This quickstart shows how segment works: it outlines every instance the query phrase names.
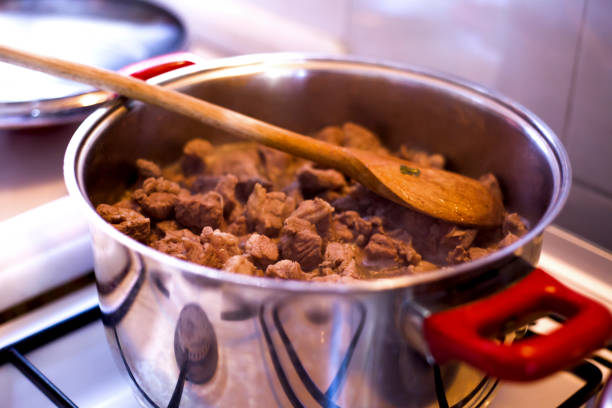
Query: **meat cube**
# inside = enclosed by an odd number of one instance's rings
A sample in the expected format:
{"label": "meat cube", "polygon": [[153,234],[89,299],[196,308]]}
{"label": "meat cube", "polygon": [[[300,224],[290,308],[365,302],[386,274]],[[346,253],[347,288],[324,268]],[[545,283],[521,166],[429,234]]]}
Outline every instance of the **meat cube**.
{"label": "meat cube", "polygon": [[272,237],[277,236],[283,225],[283,222],[295,208],[295,204],[293,200],[281,192],[272,192],[268,193],[260,184],[256,184],[246,204],[246,218],[250,230]]}
{"label": "meat cube", "polygon": [[322,269],[329,268],[334,273],[341,275],[349,275],[358,278],[359,276],[359,270],[358,263],[356,260],[359,249],[355,245],[351,244],[335,242],[330,242],[326,248],[324,256],[324,261],[321,265]]}
{"label": "meat cube", "polygon": [[290,216],[300,218],[306,220],[315,225],[317,231],[321,236],[326,237],[328,236],[332,220],[332,215],[334,208],[327,202],[319,198],[315,198],[314,200],[306,200],[300,203],[300,205],[292,212]]}
{"label": "meat cube", "polygon": [[354,243],[360,246],[364,246],[368,241],[373,232],[382,232],[381,221],[377,218],[374,219],[374,223],[361,218],[359,214],[355,211],[346,211],[334,216],[334,239],[344,242]]}
{"label": "meat cube", "polygon": [[191,195],[183,194],[178,196],[174,209],[177,221],[185,226],[199,230],[207,226],[214,228],[218,228],[221,224],[223,220],[223,198],[217,192],[211,191],[205,194],[199,194]]}
{"label": "meat cube", "polygon": [[411,244],[380,233],[374,233],[367,244],[364,249],[365,259],[364,264],[370,267],[378,267],[383,268],[391,266],[414,265],[418,264],[421,260],[421,256],[414,249]]}
{"label": "meat cube", "polygon": [[392,266],[399,263],[399,257],[397,248],[393,239],[383,234],[373,234],[364,249],[365,259],[364,264],[370,267],[377,267],[382,268]]}
{"label": "meat cube", "polygon": [[456,246],[454,249],[448,252],[446,262],[451,265],[462,263],[470,260],[469,252],[465,248],[461,246]]}
{"label": "meat cube", "polygon": [[235,208],[240,205],[236,198],[236,187],[238,180],[236,176],[230,174],[221,178],[215,187],[215,191],[219,193],[223,197],[224,207],[224,214],[227,218]]}
{"label": "meat cube", "polygon": [[159,166],[153,162],[145,159],[136,159],[136,165],[139,176],[143,179],[152,178],[150,177],[157,178],[161,177],[162,172]]}
{"label": "meat cube", "polygon": [[290,217],[285,220],[281,233],[279,243],[280,252],[283,258],[299,262],[303,270],[307,271],[311,271],[317,267],[322,261],[323,241],[321,237],[317,234],[315,226],[307,220],[294,217]]}
{"label": "meat cube", "polygon": [[222,178],[222,176],[212,175],[199,175],[195,177],[195,178],[191,186],[191,193],[205,193],[209,191],[214,190],[217,185]]}
{"label": "meat cube", "polygon": [[299,183],[295,181],[285,186],[281,191],[285,193],[288,197],[292,198],[296,204],[297,205],[302,202],[304,198],[300,189]]}
{"label": "meat cube", "polygon": [[412,265],[409,267],[413,273],[420,273],[432,271],[438,269],[438,266],[432,263],[426,261],[422,261],[415,265]]}
{"label": "meat cube", "polygon": [[160,231],[162,233],[162,237],[166,235],[168,232],[177,231],[181,229],[178,223],[174,220],[165,220],[163,221],[157,222],[155,225],[155,229]]}
{"label": "meat cube", "polygon": [[311,195],[327,190],[337,190],[341,189],[347,185],[346,180],[342,173],[332,169],[315,169],[312,164],[307,164],[298,170],[297,177],[300,184],[300,187],[304,195]]}
{"label": "meat cube", "polygon": [[207,173],[220,175],[233,174],[241,181],[256,177],[262,177],[258,168],[260,165],[260,159],[255,148],[245,149],[222,149],[221,146],[216,150],[214,155],[208,158],[207,163]]}
{"label": "meat cube", "polygon": [[295,166],[296,159],[290,155],[281,151],[263,146],[258,146],[258,151],[263,169],[263,174],[273,185],[275,190],[278,190],[290,183],[293,179],[293,174],[292,167]]}
{"label": "meat cube", "polygon": [[186,143],[183,149],[183,154],[180,160],[181,167],[185,175],[189,176],[203,173],[206,167],[206,163],[205,158],[213,152],[213,146],[208,141],[201,139],[193,139]]}
{"label": "meat cube", "polygon": [[492,173],[488,173],[483,175],[479,178],[479,182],[485,186],[490,192],[494,197],[498,199],[501,204],[503,201],[503,197],[499,183],[496,177]]}
{"label": "meat cube", "polygon": [[277,261],[279,254],[277,244],[266,236],[254,232],[248,239],[245,244],[245,251],[253,260],[256,265],[265,269],[268,265]]}
{"label": "meat cube", "polygon": [[328,274],[330,275],[315,276],[310,278],[311,281],[316,282],[340,283],[347,283],[354,282],[358,280],[350,275]]}
{"label": "meat cube", "polygon": [[251,177],[243,180],[239,180],[236,186],[236,197],[240,202],[245,203],[253,192],[256,184],[260,184],[266,191],[270,191],[272,187],[272,183],[268,180],[258,176],[254,177]]}
{"label": "meat cube", "polygon": [[156,178],[151,177],[145,180],[141,189],[135,190],[132,197],[140,206],[145,214],[154,219],[159,220],[169,219],[174,215],[174,206],[178,195],[181,190],[180,186],[176,183],[160,177]]}
{"label": "meat cube", "polygon": [[494,251],[496,249],[482,248],[473,246],[468,249],[468,253],[471,260],[475,260],[483,257]]}
{"label": "meat cube", "polygon": [[373,151],[380,154],[386,154],[388,153],[387,149],[383,147],[379,138],[371,131],[361,126],[351,122],[347,122],[342,127],[344,134],[343,142],[342,145],[348,147]]}
{"label": "meat cube", "polygon": [[200,241],[204,249],[206,256],[205,265],[216,268],[222,268],[226,261],[233,256],[241,254],[238,244],[238,238],[231,234],[222,232],[217,229],[214,230],[208,226],[202,229],[202,233],[200,235]]}
{"label": "meat cube", "polygon": [[336,145],[341,145],[344,139],[344,133],[340,127],[336,126],[328,126],[314,134],[314,138]]}
{"label": "meat cube", "polygon": [[210,255],[206,253],[197,236],[188,230],[170,232],[163,238],[151,244],[153,248],[177,258],[199,264],[208,266]]}
{"label": "meat cube", "polygon": [[268,266],[265,271],[265,276],[275,278],[285,279],[304,280],[308,279],[310,276],[303,271],[299,263],[294,261],[288,260],[281,260],[274,264]]}
{"label": "meat cube", "polygon": [[518,240],[519,238],[518,236],[510,232],[508,232],[504,237],[498,244],[498,248],[503,248],[510,245]]}
{"label": "meat cube", "polygon": [[462,229],[453,225],[448,233],[443,236],[440,241],[440,246],[453,247],[459,246],[465,249],[472,245],[477,234],[477,229]]}
{"label": "meat cube", "polygon": [[127,208],[117,207],[106,204],[101,204],[97,206],[96,210],[100,216],[121,232],[139,241],[144,242],[150,234],[150,219],[135,211]]}
{"label": "meat cube", "polygon": [[249,260],[247,256],[243,255],[234,255],[227,260],[223,266],[223,269],[227,271],[245,275],[249,275],[254,276],[258,275],[256,267]]}
{"label": "meat cube", "polygon": [[511,233],[518,237],[520,237],[527,233],[527,229],[525,221],[516,213],[507,213],[504,218],[502,226],[502,233],[505,235]]}
{"label": "meat cube", "polygon": [[379,202],[383,202],[382,199],[358,183],[356,183],[348,187],[345,195],[331,202],[336,211],[336,212],[353,211],[364,213],[371,207]]}
{"label": "meat cube", "polygon": [[399,152],[399,156],[422,167],[435,168],[443,169],[445,165],[445,159],[442,155],[438,154],[434,154],[430,155],[420,150],[415,149],[411,149],[404,145],[402,145]]}
{"label": "meat cube", "polygon": [[248,234],[248,230],[246,216],[242,215],[237,217],[227,226],[226,230],[227,232],[239,237]]}

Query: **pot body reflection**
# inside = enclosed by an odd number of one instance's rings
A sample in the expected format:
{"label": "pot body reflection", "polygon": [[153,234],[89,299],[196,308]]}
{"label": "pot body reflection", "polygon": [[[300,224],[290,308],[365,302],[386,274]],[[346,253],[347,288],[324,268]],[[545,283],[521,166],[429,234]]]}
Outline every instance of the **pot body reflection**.
{"label": "pot body reflection", "polygon": [[490,397],[496,381],[460,362],[438,366],[427,360],[427,348],[421,333],[422,318],[429,313],[465,303],[507,287],[526,274],[537,261],[541,247],[541,233],[559,211],[568,192],[570,175],[566,155],[555,136],[528,111],[478,88],[417,71],[360,62],[289,55],[267,55],[211,62],[209,66],[184,68],[159,78],[165,85],[289,129],[305,133],[350,120],[371,128],[393,149],[405,144],[446,155],[451,169],[475,177],[491,171],[500,179],[508,208],[526,217],[532,230],[513,245],[485,259],[424,275],[345,285],[283,281],[230,274],[177,260],[127,238],[100,219],[92,208],[100,202],[113,202],[135,176],[134,160],[141,157],[167,164],[179,157],[183,143],[194,137],[205,136],[214,143],[231,142],[234,138],[172,113],[138,103],[120,101],[89,116],[74,136],[66,156],[65,170],[69,193],[77,198],[91,221],[96,275],[104,324],[114,356],[144,405],[154,406],[218,406],[322,406],[433,407],[445,401],[450,405],[475,406]]}

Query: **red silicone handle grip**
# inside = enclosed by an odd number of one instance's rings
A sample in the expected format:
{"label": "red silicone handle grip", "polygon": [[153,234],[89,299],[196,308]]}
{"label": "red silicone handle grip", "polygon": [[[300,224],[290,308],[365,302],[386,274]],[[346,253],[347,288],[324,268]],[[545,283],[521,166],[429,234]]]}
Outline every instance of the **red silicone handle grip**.
{"label": "red silicone handle grip", "polygon": [[177,52],[155,57],[129,65],[119,70],[119,72],[126,75],[130,75],[139,79],[146,80],[169,71],[183,67],[197,64],[201,59],[193,54],[186,52]]}
{"label": "red silicone handle grip", "polygon": [[[453,359],[461,360],[497,378],[516,381],[526,381],[538,379],[575,364],[591,352],[604,345],[612,334],[612,315],[604,306],[567,288],[542,270],[536,268],[523,280],[502,292],[470,304],[438,313],[427,318],[424,323],[424,335],[433,356],[440,363]],[[560,328],[549,334],[520,340],[511,344],[502,344],[491,339],[495,334],[502,333],[504,326],[511,322],[519,321],[540,312],[556,312],[567,319]]]}

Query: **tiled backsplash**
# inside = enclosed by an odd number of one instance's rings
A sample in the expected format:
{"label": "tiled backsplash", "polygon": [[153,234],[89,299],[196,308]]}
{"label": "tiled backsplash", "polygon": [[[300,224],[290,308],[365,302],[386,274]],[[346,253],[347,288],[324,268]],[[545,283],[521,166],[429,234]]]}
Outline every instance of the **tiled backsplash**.
{"label": "tiled backsplash", "polygon": [[196,41],[212,41],[233,53],[272,51],[312,51],[345,53],[420,66],[471,80],[498,91],[519,102],[542,118],[562,139],[569,152],[574,172],[574,186],[568,203],[557,223],[602,246],[612,249],[612,118],[609,112],[612,105],[612,3],[608,0],[336,0],[285,1],[281,0],[227,0],[223,2],[195,0],[159,0],[184,18]]}

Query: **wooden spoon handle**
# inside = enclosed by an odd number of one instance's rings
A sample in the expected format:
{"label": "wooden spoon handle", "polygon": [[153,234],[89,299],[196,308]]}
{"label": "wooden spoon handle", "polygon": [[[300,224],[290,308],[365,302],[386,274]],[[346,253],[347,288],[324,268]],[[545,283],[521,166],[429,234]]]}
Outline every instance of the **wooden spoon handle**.
{"label": "wooden spoon handle", "polygon": [[[173,90],[148,83],[128,76],[124,76],[112,71],[46,56],[37,55],[0,45],[0,60],[79,82],[88,84],[98,88],[110,91],[176,112],[249,140],[257,142],[349,173],[355,169],[350,163],[353,158],[341,147],[319,141],[267,123],[219,106]],[[348,166],[343,162],[349,162]]]}

